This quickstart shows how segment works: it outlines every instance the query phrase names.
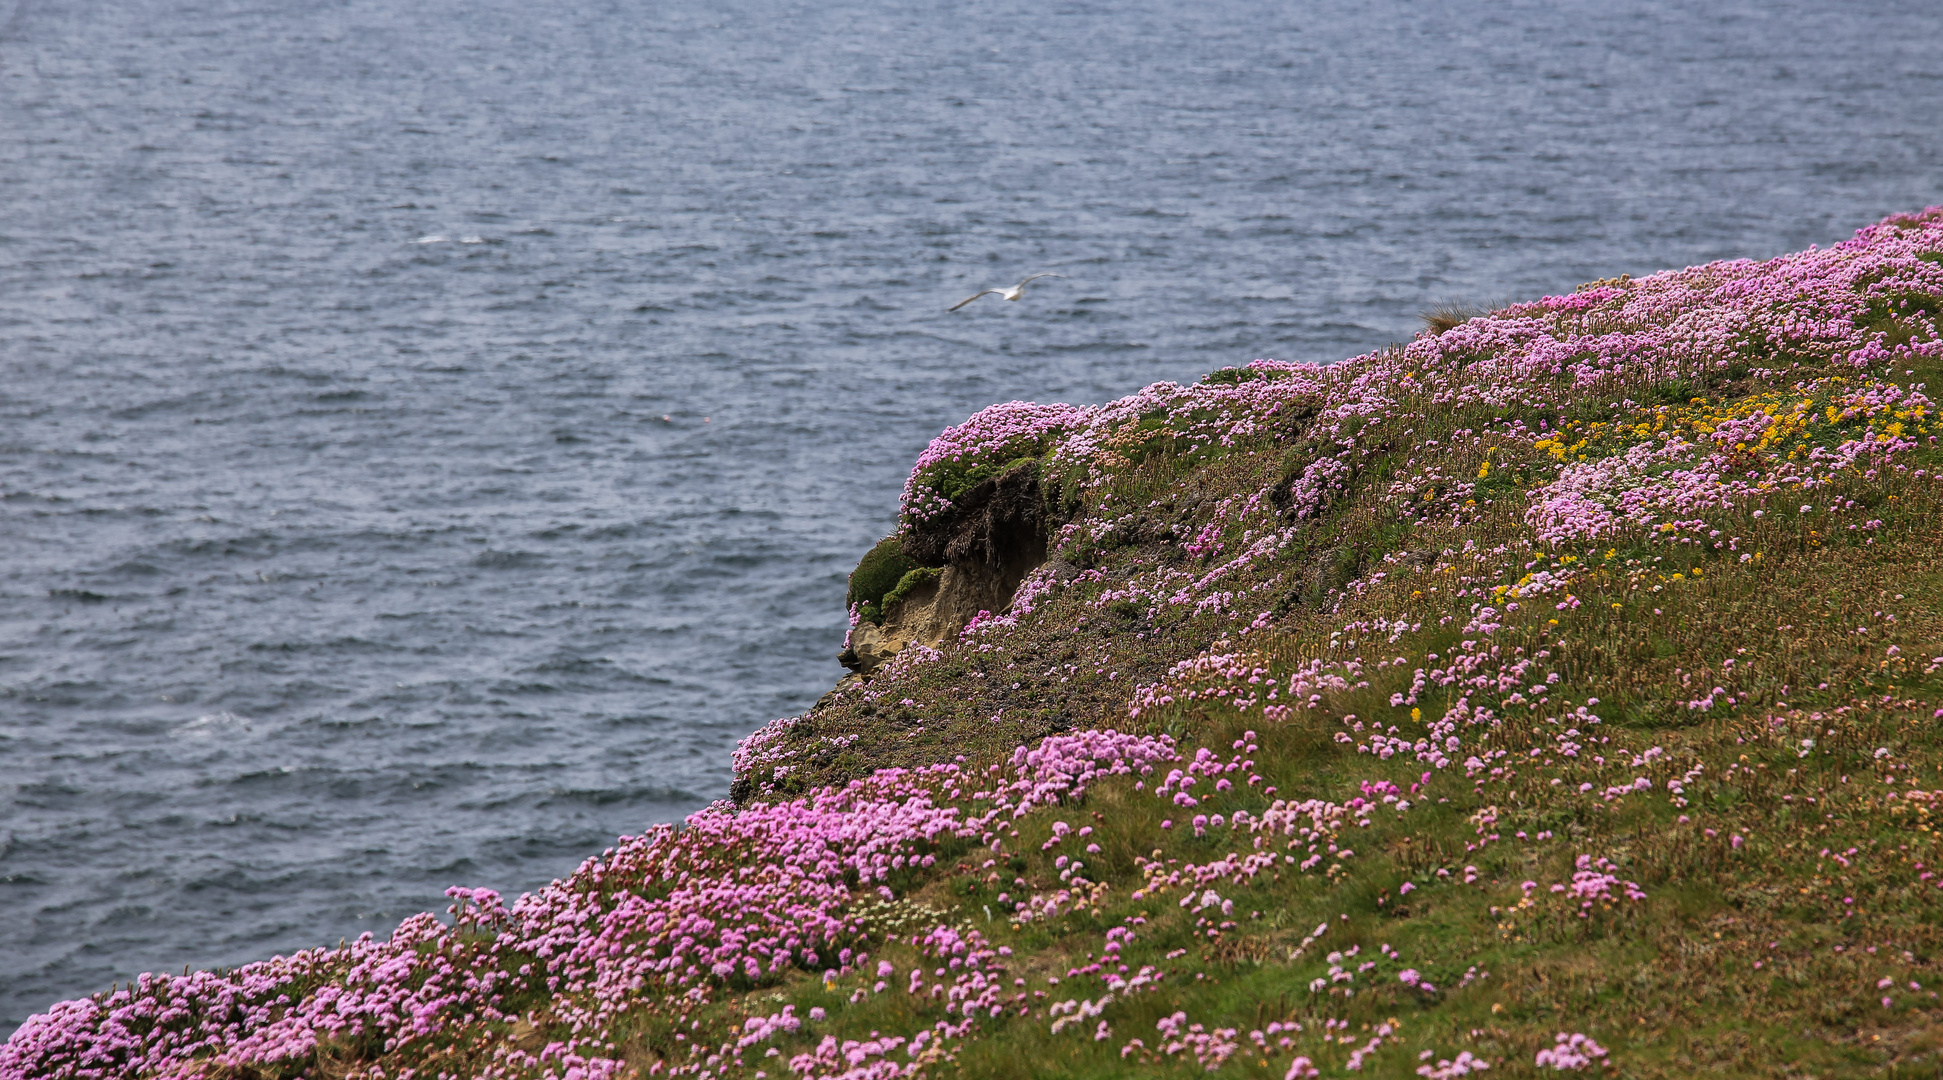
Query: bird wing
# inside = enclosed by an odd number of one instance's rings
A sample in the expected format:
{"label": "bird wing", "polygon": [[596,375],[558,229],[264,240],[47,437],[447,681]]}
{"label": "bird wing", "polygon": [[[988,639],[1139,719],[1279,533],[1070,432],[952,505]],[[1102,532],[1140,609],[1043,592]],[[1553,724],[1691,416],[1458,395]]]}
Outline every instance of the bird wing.
{"label": "bird wing", "polygon": [[1002,293],[1003,290],[997,289],[986,289],[962,301],[948,309],[948,311],[955,311],[986,295],[998,293]]}
{"label": "bird wing", "polygon": [[1042,273],[1029,276],[1019,283],[1019,288],[1030,282],[1037,279],[1050,277],[1055,278],[1064,278],[1067,276],[1054,273]]}

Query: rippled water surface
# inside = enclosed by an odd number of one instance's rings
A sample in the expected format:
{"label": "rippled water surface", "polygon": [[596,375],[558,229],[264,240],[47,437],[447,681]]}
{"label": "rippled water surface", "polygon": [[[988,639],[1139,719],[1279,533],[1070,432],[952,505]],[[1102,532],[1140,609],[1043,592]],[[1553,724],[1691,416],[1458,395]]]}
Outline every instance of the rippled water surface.
{"label": "rippled water surface", "polygon": [[[1827,243],[1886,213],[1943,201],[1943,24],[1931,3],[1486,5],[1025,0],[967,4],[381,0],[0,0],[0,905],[0,1031],[49,1003],[149,969],[233,963],[391,926],[461,882],[519,891],[563,873],[614,837],[721,797],[735,740],[770,718],[802,710],[836,678],[845,572],[891,520],[905,467],[937,429],[994,400],[1096,401],[1260,356],[1327,361],[1406,337],[1428,305],[1565,291],[1590,278]],[[968,293],[1042,269],[1068,275],[946,315]]]}

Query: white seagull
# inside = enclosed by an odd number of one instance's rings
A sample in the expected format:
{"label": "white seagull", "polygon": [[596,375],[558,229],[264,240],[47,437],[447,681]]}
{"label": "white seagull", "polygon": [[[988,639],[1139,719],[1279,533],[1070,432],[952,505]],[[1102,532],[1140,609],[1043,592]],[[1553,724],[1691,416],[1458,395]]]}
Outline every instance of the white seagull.
{"label": "white seagull", "polygon": [[1005,288],[992,288],[984,290],[951,307],[948,311],[955,311],[986,295],[996,294],[1009,301],[1021,300],[1025,286],[1032,281],[1042,278],[1063,278],[1066,276],[1054,273],[1042,273],[1029,276],[1015,285]]}

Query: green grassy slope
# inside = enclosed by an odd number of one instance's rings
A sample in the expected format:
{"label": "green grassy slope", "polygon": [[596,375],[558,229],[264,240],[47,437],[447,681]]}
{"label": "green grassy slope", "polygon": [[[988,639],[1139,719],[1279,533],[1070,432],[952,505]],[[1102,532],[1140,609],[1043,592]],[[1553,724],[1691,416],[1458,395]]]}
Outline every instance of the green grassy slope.
{"label": "green grassy slope", "polygon": [[[1080,502],[1058,554],[1086,572],[1013,626],[979,634],[797,723],[777,741],[797,751],[773,795],[805,790],[884,764],[999,760],[1020,742],[1080,726],[1166,735],[1229,760],[1239,744],[1261,780],[1180,808],[1116,777],[1069,807],[1030,814],[1005,864],[967,857],[918,896],[1017,949],[1034,1007],[960,1053],[964,1074],[1105,1075],[1203,1065],[1154,1026],[1177,1009],[1207,1029],[1236,1028],[1224,1073],[1282,1076],[1298,1051],[1332,1073],[1388,1026],[1364,1071],[1407,1075],[1468,1050],[1518,1074],[1561,1032],[1590,1034],[1625,1075],[1874,1075],[1895,1062],[1922,1076],[1937,1068],[1937,864],[1929,796],[1942,761],[1943,626],[1933,409],[1901,421],[1917,443],[1887,468],[1847,467],[1822,486],[1773,485],[1701,511],[1553,545],[1528,517],[1568,464],[1594,463],[1763,412],[1769,444],[1726,449],[1766,481],[1839,442],[1855,422],[1830,420],[1830,399],[1866,387],[1937,385],[1935,293],[1908,289],[1891,301],[1865,300],[1853,322],[1903,351],[1865,367],[1802,343],[1734,342],[1727,365],[1688,361],[1574,392],[1512,384],[1461,352],[1439,386],[1400,353],[1370,361],[1389,401],[1353,429],[1371,448],[1324,512],[1299,520],[1273,510],[1272,495],[1329,449],[1299,395],[1251,403],[1281,413],[1226,445],[1201,437],[1210,414],[1241,415],[1233,399],[1152,405],[1080,460],[1047,459],[1046,483]],[[1139,894],[1145,876],[1255,851],[1260,833],[1190,826],[1196,814],[1259,815],[1278,798],[1349,803],[1385,782],[1403,794],[1335,837],[1355,857],[1211,882],[1232,915],[1181,904],[1179,883]],[[1116,1000],[1102,1014],[1113,1034],[1048,1029],[1054,999],[1097,1000],[1099,980],[1047,982],[1098,959],[1107,929],[1144,918],[1124,962],[1165,968],[1164,989]],[[1047,921],[1016,924],[995,901],[1056,891],[1066,844],[1040,852],[1053,820],[1093,825],[1102,852],[1085,858],[1099,903]],[[1554,318],[1551,337],[1589,356],[1619,336],[1699,334],[1694,303],[1657,325],[1610,310]],[[1412,744],[1459,701],[1496,713],[1481,732],[1467,723],[1446,767],[1370,746],[1371,731]],[[1258,679],[1288,683],[1319,666],[1345,676],[1310,708],[1265,717]],[[1261,534],[1284,529],[1287,542],[1195,591],[1191,581]],[[1454,657],[1493,679],[1487,688],[1417,684],[1418,672],[1450,672]],[[1292,1048],[1264,1054],[1248,1035],[1275,1020],[1302,1024]],[[1570,893],[1580,856],[1607,861],[1619,883]],[[906,1027],[872,1003],[835,1031]],[[1208,386],[1303,377],[1272,370],[1216,372]],[[1153,682],[1172,692],[1129,718],[1132,687]],[[1598,295],[1674,289],[1659,280],[1590,287]],[[1195,556],[1185,546],[1212,524],[1223,554]],[[1213,654],[1221,671],[1168,674],[1174,664]],[[1253,516],[1220,511],[1266,491]],[[1397,980],[1407,968],[1438,988],[1430,993]],[[1714,286],[1751,266],[1716,268]],[[1202,608],[1215,591],[1241,598]]]}

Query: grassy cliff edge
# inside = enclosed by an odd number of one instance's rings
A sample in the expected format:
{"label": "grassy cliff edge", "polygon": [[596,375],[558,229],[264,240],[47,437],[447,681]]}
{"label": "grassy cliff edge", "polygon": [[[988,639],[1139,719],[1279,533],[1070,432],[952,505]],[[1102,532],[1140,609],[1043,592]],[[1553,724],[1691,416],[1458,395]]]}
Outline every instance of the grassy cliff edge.
{"label": "grassy cliff edge", "polygon": [[[0,1080],[33,1077],[845,1077],[1196,1074],[1289,1078],[1324,1075],[1933,1075],[1943,1068],[1943,888],[1934,822],[1943,812],[1942,430],[1927,391],[1943,373],[1943,209],[1889,218],[1828,249],[1608,281],[1469,318],[1441,318],[1409,344],[1324,367],[1263,361],[1096,407],[1000,404],[941,434],[912,469],[899,534],[923,565],[1047,554],[1006,611],[982,616],[940,649],[911,646],[867,680],[752,735],[736,753],[736,799],[618,844],[510,907],[490,889],[453,888],[448,920],[418,915],[391,935],[217,972],[149,976],[34,1017],[0,1049]],[[996,489],[1010,501],[1001,515],[973,505]]]}

